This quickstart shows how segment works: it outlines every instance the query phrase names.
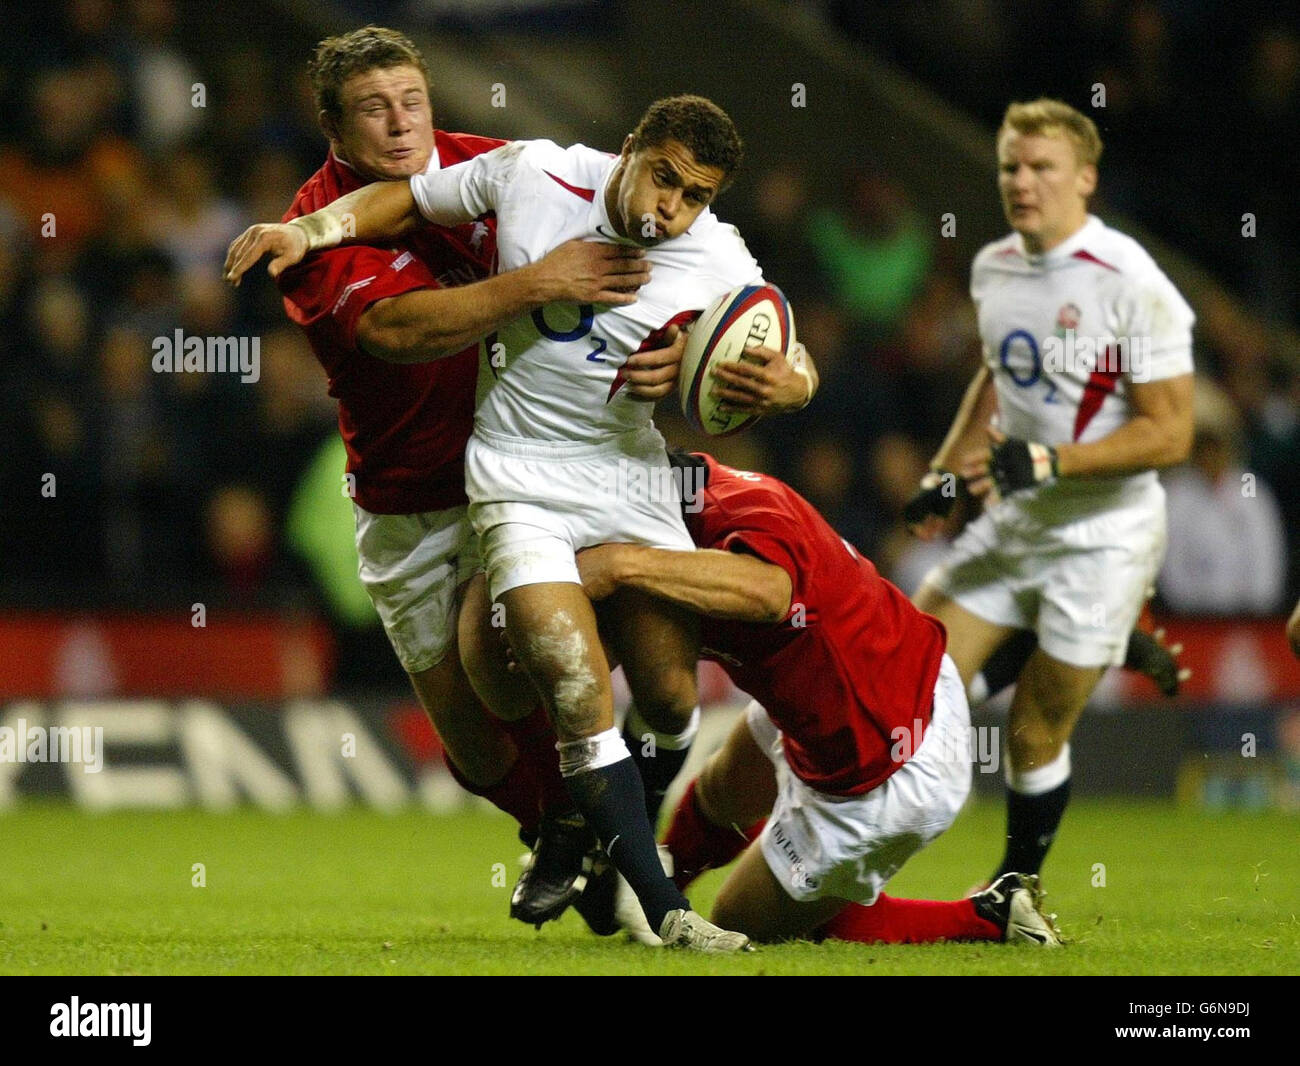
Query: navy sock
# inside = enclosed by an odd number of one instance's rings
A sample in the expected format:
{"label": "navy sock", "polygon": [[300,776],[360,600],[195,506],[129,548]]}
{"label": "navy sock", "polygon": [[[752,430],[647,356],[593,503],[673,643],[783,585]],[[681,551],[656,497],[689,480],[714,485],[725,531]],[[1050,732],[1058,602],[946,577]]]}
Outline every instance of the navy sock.
{"label": "navy sock", "polygon": [[651,826],[646,817],[643,785],[631,758],[625,758],[606,766],[581,772],[565,778],[575,802],[596,833],[614,865],[628,882],[639,900],[651,929],[657,932],[669,910],[689,908],[689,903],[663,871]]}
{"label": "navy sock", "polygon": [[1005,856],[993,880],[1009,872],[1032,874],[1039,873],[1068,803],[1070,792],[1070,780],[1068,777],[1062,784],[1047,792],[1035,795],[1027,795],[1007,789],[1007,842]]}
{"label": "navy sock", "polygon": [[688,759],[690,751],[689,746],[680,750],[674,750],[658,745],[652,746],[643,738],[624,728],[623,738],[642,779],[645,793],[645,804],[652,832],[657,829],[659,817],[666,793]]}

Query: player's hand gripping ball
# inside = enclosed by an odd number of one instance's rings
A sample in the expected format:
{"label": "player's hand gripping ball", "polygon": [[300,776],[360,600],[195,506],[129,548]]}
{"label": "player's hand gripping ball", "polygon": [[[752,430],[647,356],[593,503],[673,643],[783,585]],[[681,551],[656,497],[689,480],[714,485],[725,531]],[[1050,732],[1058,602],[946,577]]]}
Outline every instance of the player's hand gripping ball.
{"label": "player's hand gripping ball", "polygon": [[744,353],[747,348],[762,347],[779,351],[789,359],[795,344],[793,317],[787,300],[777,286],[766,284],[744,286],[731,290],[713,303],[695,323],[686,342],[678,382],[683,413],[694,427],[714,436],[730,435],[752,424],[758,416],[751,411],[727,411],[725,402],[712,395],[712,370],[719,364],[753,360]]}

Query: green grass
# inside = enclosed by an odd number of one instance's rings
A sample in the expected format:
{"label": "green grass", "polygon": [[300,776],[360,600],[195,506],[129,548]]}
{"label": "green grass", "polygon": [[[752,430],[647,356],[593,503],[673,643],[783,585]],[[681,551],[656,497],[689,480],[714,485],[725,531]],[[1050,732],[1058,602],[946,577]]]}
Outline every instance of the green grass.
{"label": "green grass", "polygon": [[[597,940],[572,913],[538,933],[505,917],[520,850],[507,819],[489,812],[437,817],[415,811],[391,816],[356,809],[341,815],[183,812],[88,815],[65,806],[27,805],[0,815],[0,972],[8,974],[742,974],[1293,974],[1300,971],[1300,818],[1278,814],[1206,814],[1154,803],[1075,802],[1043,875],[1050,902],[1072,944],[1059,952],[991,945],[872,946],[839,944],[770,946],[742,959],[719,959],[652,951],[615,939]],[[951,831],[907,866],[890,886],[890,894],[950,898],[961,894],[994,863],[1003,817],[999,804],[970,806]],[[706,911],[724,875],[713,872],[691,892],[696,907]],[[206,887],[192,887],[192,864],[205,864]],[[1096,863],[1105,864],[1105,887],[1093,887]]]}

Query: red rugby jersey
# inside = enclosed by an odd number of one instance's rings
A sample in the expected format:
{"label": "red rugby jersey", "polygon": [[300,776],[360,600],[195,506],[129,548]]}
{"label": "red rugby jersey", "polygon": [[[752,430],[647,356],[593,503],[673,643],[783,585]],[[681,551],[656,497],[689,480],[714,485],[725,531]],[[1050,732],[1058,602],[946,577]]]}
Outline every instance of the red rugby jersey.
{"label": "red rugby jersey", "polygon": [[[439,510],[465,503],[462,454],[472,428],[478,358],[476,344],[453,356],[430,362],[397,365],[369,355],[358,346],[356,332],[359,317],[375,301],[414,290],[464,284],[490,276],[496,260],[495,221],[490,219],[450,229],[428,225],[388,247],[346,246],[314,254],[277,279],[289,317],[303,328],[328,377],[330,395],[338,401],[339,428],[348,453],[347,471],[355,476],[357,504],[373,513],[402,514]],[[314,211],[367,183],[331,153],[324,166],[301,187],[283,221]],[[453,165],[502,145],[502,140],[435,131],[435,150],[441,167]]]}
{"label": "red rugby jersey", "polygon": [[797,776],[822,792],[860,795],[881,783],[903,764],[890,758],[901,726],[909,731],[911,752],[920,741],[913,722],[920,720],[922,736],[930,720],[934,690],[946,644],[946,632],[938,620],[919,611],[861,555],[841,538],[812,506],[788,486],[772,476],[734,470],[705,455],[709,476],[699,512],[684,517],[698,547],[748,552],[787,571],[793,583],[792,608],[784,621],[774,625],[701,618],[702,655],[717,660],[736,684],[760,702],[783,734],[786,760]]}

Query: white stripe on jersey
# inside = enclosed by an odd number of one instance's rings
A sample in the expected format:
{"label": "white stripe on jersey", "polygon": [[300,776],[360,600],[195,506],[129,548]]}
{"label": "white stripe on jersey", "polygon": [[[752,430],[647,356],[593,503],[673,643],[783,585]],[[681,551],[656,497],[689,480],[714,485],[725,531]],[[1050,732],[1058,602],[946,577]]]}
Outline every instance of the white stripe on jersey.
{"label": "white stripe on jersey", "polygon": [[[732,287],[762,282],[761,271],[734,227],[722,223],[706,208],[687,233],[646,250],[655,271],[632,306],[553,304],[508,324],[482,342],[476,425],[496,434],[546,441],[601,441],[650,424],[652,405],[629,399],[618,370],[651,334],[684,312],[699,312]],[[490,211],[496,211],[500,269],[504,271],[535,262],[562,243],[573,238],[626,243],[617,236],[605,208],[605,189],[617,158],[581,145],[564,148],[545,140],[515,142],[435,174],[413,176],[410,187],[423,214],[439,224],[458,224]]]}

